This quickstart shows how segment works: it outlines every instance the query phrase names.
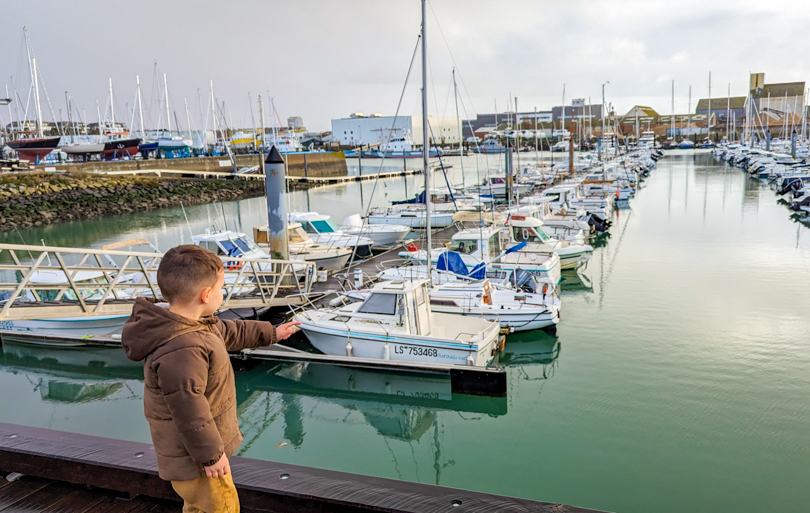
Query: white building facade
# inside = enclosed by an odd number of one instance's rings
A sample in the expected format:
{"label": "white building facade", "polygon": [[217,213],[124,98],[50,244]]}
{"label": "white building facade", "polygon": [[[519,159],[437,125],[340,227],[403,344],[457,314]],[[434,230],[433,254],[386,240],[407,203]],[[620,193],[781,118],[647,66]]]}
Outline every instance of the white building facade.
{"label": "white building facade", "polygon": [[[355,113],[347,118],[333,119],[331,123],[332,127],[332,138],[342,146],[383,145],[392,139],[404,137],[416,146],[422,146],[422,126],[421,117],[409,116],[398,116],[395,121],[394,116],[383,116],[378,114],[366,115]],[[430,128],[429,135],[440,145],[457,145],[460,140],[457,118],[429,116]]]}

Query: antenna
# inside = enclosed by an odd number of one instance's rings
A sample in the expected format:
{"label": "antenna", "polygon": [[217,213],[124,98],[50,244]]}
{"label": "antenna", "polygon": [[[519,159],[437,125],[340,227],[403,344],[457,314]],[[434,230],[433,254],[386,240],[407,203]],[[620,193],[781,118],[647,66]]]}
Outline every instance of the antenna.
{"label": "antenna", "polygon": [[[226,231],[230,230],[228,229],[227,220],[225,215],[224,206],[223,206],[220,201],[219,205],[220,209],[221,209],[223,221],[225,228]],[[217,203],[218,202],[214,202],[215,207],[216,209]]]}
{"label": "antenna", "polygon": [[190,225],[187,215],[182,202],[180,204],[186,223],[191,237],[193,237],[193,232]]}

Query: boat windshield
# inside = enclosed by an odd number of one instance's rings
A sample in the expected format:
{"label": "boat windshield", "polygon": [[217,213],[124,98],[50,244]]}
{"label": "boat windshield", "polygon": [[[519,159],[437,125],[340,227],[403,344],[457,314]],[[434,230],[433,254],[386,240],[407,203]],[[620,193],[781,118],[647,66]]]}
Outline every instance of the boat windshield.
{"label": "boat windshield", "polygon": [[473,240],[454,240],[448,248],[449,251],[457,252],[463,254],[471,254],[477,250],[477,241]]}
{"label": "boat windshield", "polygon": [[523,227],[513,226],[513,234],[515,241],[520,242],[524,241],[529,242],[545,242],[551,237],[541,228]]}
{"label": "boat windshield", "polygon": [[558,201],[560,198],[560,194],[558,193],[547,193],[543,195],[545,196],[543,197],[551,198],[552,201]]}
{"label": "boat windshield", "polygon": [[395,315],[396,311],[397,298],[398,294],[388,294],[372,293],[369,297],[357,311],[360,313],[384,315]]}
{"label": "boat windshield", "polygon": [[244,253],[235,245],[234,241],[228,240],[222,240],[218,242],[221,254],[224,254],[228,256],[240,256]]}
{"label": "boat windshield", "polygon": [[257,251],[259,249],[252,240],[250,240],[243,236],[233,241],[236,245],[243,253],[243,254]]}
{"label": "boat windshield", "polygon": [[296,227],[293,229],[288,229],[288,241],[291,243],[301,243],[309,241],[309,237],[304,230],[300,227]]}
{"label": "boat windshield", "polygon": [[306,224],[313,229],[306,230],[310,232],[321,233],[330,233],[338,231],[338,228],[330,219],[322,220],[311,221]]}
{"label": "boat windshield", "polygon": [[489,256],[490,260],[495,259],[501,252],[499,235],[496,233],[490,237],[488,244],[489,248]]}

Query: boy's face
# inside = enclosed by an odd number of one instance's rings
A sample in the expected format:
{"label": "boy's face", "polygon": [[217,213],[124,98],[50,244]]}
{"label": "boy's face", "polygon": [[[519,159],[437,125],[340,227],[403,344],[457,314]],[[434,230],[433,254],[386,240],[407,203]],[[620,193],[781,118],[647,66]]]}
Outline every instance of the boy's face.
{"label": "boy's face", "polygon": [[207,292],[207,301],[203,301],[203,311],[202,316],[207,316],[211,315],[217,311],[223,302],[223,288],[225,280],[224,274],[224,270],[218,273],[216,282],[214,287],[205,289]]}

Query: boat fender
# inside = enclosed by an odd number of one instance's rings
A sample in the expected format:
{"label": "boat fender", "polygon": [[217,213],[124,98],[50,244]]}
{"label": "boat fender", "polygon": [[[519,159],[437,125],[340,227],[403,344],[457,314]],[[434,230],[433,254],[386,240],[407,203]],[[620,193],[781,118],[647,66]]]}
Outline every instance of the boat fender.
{"label": "boat fender", "polygon": [[475,366],[475,360],[472,355],[469,355],[466,360],[466,364],[469,366]]}
{"label": "boat fender", "polygon": [[350,341],[348,341],[346,347],[346,355],[349,357],[353,357],[353,349],[352,345]]}
{"label": "boat fender", "polygon": [[548,290],[549,286],[547,283],[543,285],[542,294],[545,296]]}
{"label": "boat fender", "polygon": [[483,285],[484,304],[491,305],[493,304],[489,281],[485,281]]}

